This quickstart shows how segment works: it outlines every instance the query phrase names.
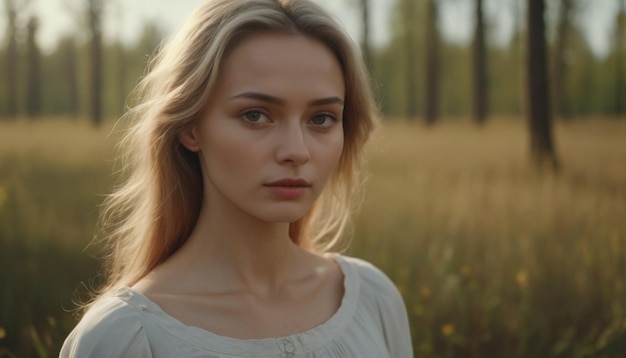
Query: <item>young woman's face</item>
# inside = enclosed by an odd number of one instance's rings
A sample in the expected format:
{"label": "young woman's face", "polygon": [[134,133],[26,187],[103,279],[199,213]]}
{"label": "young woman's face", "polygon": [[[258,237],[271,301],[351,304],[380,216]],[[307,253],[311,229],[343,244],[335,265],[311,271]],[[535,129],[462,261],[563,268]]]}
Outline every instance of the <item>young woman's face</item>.
{"label": "young woman's face", "polygon": [[233,210],[266,222],[293,222],[305,215],[321,192],[337,166],[342,152],[344,139],[342,122],[345,90],[343,72],[334,54],[320,42],[300,35],[260,34],[245,39],[233,49],[223,63],[215,89],[203,117],[189,134],[182,137],[183,144],[199,153],[202,165],[205,193],[204,204],[221,211]]}

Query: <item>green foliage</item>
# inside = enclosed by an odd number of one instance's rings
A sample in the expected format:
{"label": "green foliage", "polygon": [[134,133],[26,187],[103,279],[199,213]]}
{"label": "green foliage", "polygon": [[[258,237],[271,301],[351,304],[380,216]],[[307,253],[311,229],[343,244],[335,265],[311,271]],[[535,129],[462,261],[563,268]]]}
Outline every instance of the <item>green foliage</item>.
{"label": "green foliage", "polygon": [[3,269],[0,273],[0,326],[6,331],[6,337],[0,341],[0,347],[6,347],[19,357],[54,356],[67,333],[75,324],[70,312],[75,309],[73,292],[80,288],[81,282],[87,283],[95,278],[98,261],[83,250],[93,236],[99,198],[96,193],[105,191],[106,168],[94,165],[77,168],[65,168],[33,158],[4,158],[0,163],[0,259]]}
{"label": "green foliage", "polygon": [[111,174],[110,163],[101,159],[111,156],[106,129],[96,131],[88,127],[50,119],[31,126],[23,122],[0,123],[0,264],[0,357],[40,357],[57,356],[62,341],[75,324],[72,312],[75,308],[74,300],[86,299],[87,289],[96,277],[99,261],[95,258],[96,248],[88,245],[94,237],[99,204],[110,189],[114,178]]}
{"label": "green foliage", "polygon": [[[73,115],[86,114],[90,99],[89,84],[89,44],[78,40],[78,35],[61,38],[53,52],[46,54],[42,54],[42,113],[49,115]],[[155,22],[148,22],[144,27],[144,32],[137,43],[129,46],[115,42],[105,44],[104,53],[104,74],[103,109],[106,117],[118,117],[123,113],[128,95],[135,86],[143,74],[150,57],[163,37],[163,33]],[[26,78],[25,59],[21,57],[18,63],[18,107],[23,114],[24,102],[27,97],[25,82]],[[72,79],[74,75],[77,94],[77,113],[72,113],[71,89]],[[0,99],[6,98],[7,85],[5,81],[6,76],[0,76]],[[5,49],[0,47],[0,63],[3,72],[5,68]],[[7,103],[0,101],[0,118],[7,115]],[[24,56],[25,51],[21,51],[20,56]]]}
{"label": "green foliage", "polygon": [[[391,32],[389,43],[374,51],[374,81],[385,114],[393,116],[405,116],[412,102],[420,114],[424,110],[425,50],[425,32],[426,10],[424,1],[397,0],[389,27]],[[621,87],[625,87],[626,45],[617,46],[616,41],[618,21],[626,22],[624,13],[607,20],[617,23],[612,36],[614,45],[607,57],[597,58],[592,53],[578,21],[570,29],[567,51],[568,60],[565,97],[572,116],[614,115],[617,107],[617,62],[622,62]],[[42,57],[42,112],[47,115],[86,115],[89,101],[88,46],[77,34],[59,40],[56,49]],[[113,41],[105,44],[103,105],[106,117],[120,117],[126,104],[128,95],[144,72],[150,56],[163,37],[163,32],[157,23],[147,22],[140,40],[133,44],[124,44]],[[502,47],[488,46],[489,105],[492,115],[518,115],[523,112],[524,100],[523,90],[524,58],[523,34],[515,34],[512,40]],[[451,43],[443,38],[441,54],[440,114],[445,117],[467,115],[471,111],[472,87],[472,58],[470,44]],[[25,50],[21,47],[18,71],[18,108],[24,113],[26,93]],[[73,113],[70,97],[70,77],[67,64],[72,61],[76,62],[73,67],[78,93],[78,113]],[[6,76],[0,76],[0,99],[7,99]],[[548,19],[550,27],[554,31],[557,8],[552,6]],[[6,50],[4,46],[0,50],[0,69],[6,70]],[[0,101],[0,117],[6,116],[8,107],[6,101]],[[585,16],[584,7],[576,7],[576,19]],[[626,42],[626,26],[622,25],[622,42]]]}
{"label": "green foliage", "polygon": [[[406,116],[409,101],[417,102],[420,114],[424,109],[425,49],[424,2],[398,0],[390,27],[392,35],[389,43],[376,51],[374,75],[379,86],[385,114],[393,116]],[[565,99],[573,117],[596,115],[611,115],[615,113],[616,90],[616,45],[606,57],[599,58],[593,55],[579,23],[571,27],[566,52],[568,58],[566,80]],[[488,46],[489,109],[492,115],[518,115],[523,113],[524,104],[525,46],[523,42],[524,34],[515,34],[505,47]],[[443,38],[441,53],[440,113],[444,117],[467,115],[471,111],[472,87],[472,62],[471,44],[454,44]],[[417,93],[411,98],[408,90],[411,80],[415,83]],[[408,65],[407,58],[411,58],[410,52],[414,58],[413,63]],[[622,55],[622,64],[626,67],[626,55]],[[552,16],[548,20],[554,22],[558,17]],[[555,47],[553,39],[548,45]],[[407,41],[407,33],[412,39]],[[413,73],[408,69],[413,66]],[[625,77],[621,83],[626,83]]]}

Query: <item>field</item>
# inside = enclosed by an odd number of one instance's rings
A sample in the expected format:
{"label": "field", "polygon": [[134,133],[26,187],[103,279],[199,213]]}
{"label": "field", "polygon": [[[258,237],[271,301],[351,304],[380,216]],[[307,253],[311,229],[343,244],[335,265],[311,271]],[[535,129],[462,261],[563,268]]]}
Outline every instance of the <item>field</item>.
{"label": "field", "polygon": [[[350,254],[372,261],[394,280],[404,297],[410,315],[415,357],[626,357],[626,121],[596,118],[557,124],[555,137],[562,168],[557,174],[536,172],[528,162],[525,126],[519,119],[498,119],[479,129],[462,120],[448,120],[430,129],[416,123],[389,121],[382,126],[368,149],[366,197],[354,223],[354,232]],[[116,180],[113,163],[115,138],[110,127],[98,130],[79,122],[52,119],[33,123],[0,121],[0,357],[55,357],[64,338],[75,323],[72,302],[85,292],[84,286],[97,282],[98,249],[90,243],[95,234],[98,205]]]}

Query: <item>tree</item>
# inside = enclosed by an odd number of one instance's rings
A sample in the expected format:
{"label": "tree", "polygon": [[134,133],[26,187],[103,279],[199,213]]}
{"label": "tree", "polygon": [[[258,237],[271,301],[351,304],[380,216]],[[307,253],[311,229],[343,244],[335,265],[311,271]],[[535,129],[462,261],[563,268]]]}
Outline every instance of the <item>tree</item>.
{"label": "tree", "polygon": [[361,11],[362,23],[361,49],[364,61],[366,65],[371,72],[373,68],[373,60],[370,45],[370,29],[371,25],[370,18],[370,0],[359,0],[360,7]]}
{"label": "tree", "polygon": [[483,0],[475,0],[475,30],[473,44],[473,66],[474,86],[473,90],[474,102],[473,109],[474,119],[477,124],[482,125],[486,120],[488,113],[488,90],[487,67],[487,56],[485,34],[484,14],[483,9]]}
{"label": "tree", "polygon": [[41,89],[42,85],[41,80],[41,68],[40,61],[41,54],[36,39],[38,27],[38,19],[34,16],[29,19],[27,27],[27,81],[26,104],[26,112],[29,117],[37,116],[41,114]]}
{"label": "tree", "polygon": [[57,50],[59,52],[62,59],[62,68],[58,69],[62,72],[65,79],[65,93],[64,98],[67,105],[66,111],[71,117],[75,118],[78,116],[79,108],[79,94],[78,87],[77,64],[77,53],[75,41],[73,37],[69,36],[64,38],[58,43]]}
{"label": "tree", "polygon": [[426,27],[426,70],[425,77],[426,81],[425,88],[425,120],[428,125],[434,124],[438,117],[439,87],[439,65],[440,61],[439,57],[440,37],[438,22],[438,5],[437,0],[428,0]]}
{"label": "tree", "polygon": [[103,115],[102,107],[103,87],[103,57],[102,44],[103,0],[87,0],[86,10],[87,14],[87,20],[90,36],[90,91],[91,95],[90,112],[91,119],[94,125],[98,126],[101,124]]}
{"label": "tree", "polygon": [[573,7],[573,0],[560,0],[559,18],[557,28],[557,33],[556,42],[553,65],[553,71],[554,87],[553,94],[554,112],[558,117],[566,118],[570,116],[570,112],[568,108],[566,94],[566,76],[568,68],[568,59],[569,55],[568,51],[569,37],[571,31]]}
{"label": "tree", "polygon": [[406,71],[406,84],[407,88],[406,92],[407,100],[406,106],[407,104],[406,114],[409,119],[413,119],[417,117],[418,113],[418,93],[416,76],[417,62],[416,45],[415,47],[416,39],[414,21],[417,11],[414,1],[406,0],[400,2],[402,15],[402,24],[404,35],[404,48]]}
{"label": "tree", "polygon": [[626,113],[626,104],[624,104],[626,93],[624,78],[626,75],[624,68],[624,63],[626,59],[626,0],[617,0],[619,3],[619,9],[615,23],[614,46],[615,65],[614,110],[615,115],[619,116],[622,114]]}
{"label": "tree", "polygon": [[546,26],[544,18],[545,8],[545,0],[528,0],[527,19],[527,90],[528,108],[527,112],[530,135],[531,156],[535,164],[540,168],[546,167],[554,170],[558,170],[558,162],[555,151],[552,133],[552,121],[550,109],[550,99],[546,35]]}
{"label": "tree", "polygon": [[7,47],[6,70],[7,88],[8,86],[7,97],[7,114],[13,117],[17,116],[18,92],[18,59],[17,36],[17,9],[14,0],[5,0],[5,6],[7,18],[7,30],[6,34],[8,42]]}

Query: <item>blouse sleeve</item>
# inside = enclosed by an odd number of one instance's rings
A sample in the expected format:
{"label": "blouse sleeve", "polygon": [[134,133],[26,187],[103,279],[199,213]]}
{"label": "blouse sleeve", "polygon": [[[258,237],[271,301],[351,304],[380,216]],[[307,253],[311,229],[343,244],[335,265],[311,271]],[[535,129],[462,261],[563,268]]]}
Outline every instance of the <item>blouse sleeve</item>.
{"label": "blouse sleeve", "polygon": [[353,259],[357,265],[362,277],[366,284],[365,292],[361,293],[368,296],[367,301],[373,301],[372,303],[376,309],[386,347],[391,358],[413,358],[413,349],[407,310],[401,294],[393,282],[380,270],[371,264],[365,261],[357,259]]}
{"label": "blouse sleeve", "polygon": [[411,337],[407,311],[403,299],[394,285],[383,300],[381,307],[383,323],[383,327],[388,349],[392,358],[408,358],[413,357]]}
{"label": "blouse sleeve", "polygon": [[118,301],[113,304],[92,308],[70,334],[66,339],[60,352],[59,358],[89,357],[96,358],[131,357],[147,358],[153,356],[145,330],[132,307],[124,306],[124,302]]}

